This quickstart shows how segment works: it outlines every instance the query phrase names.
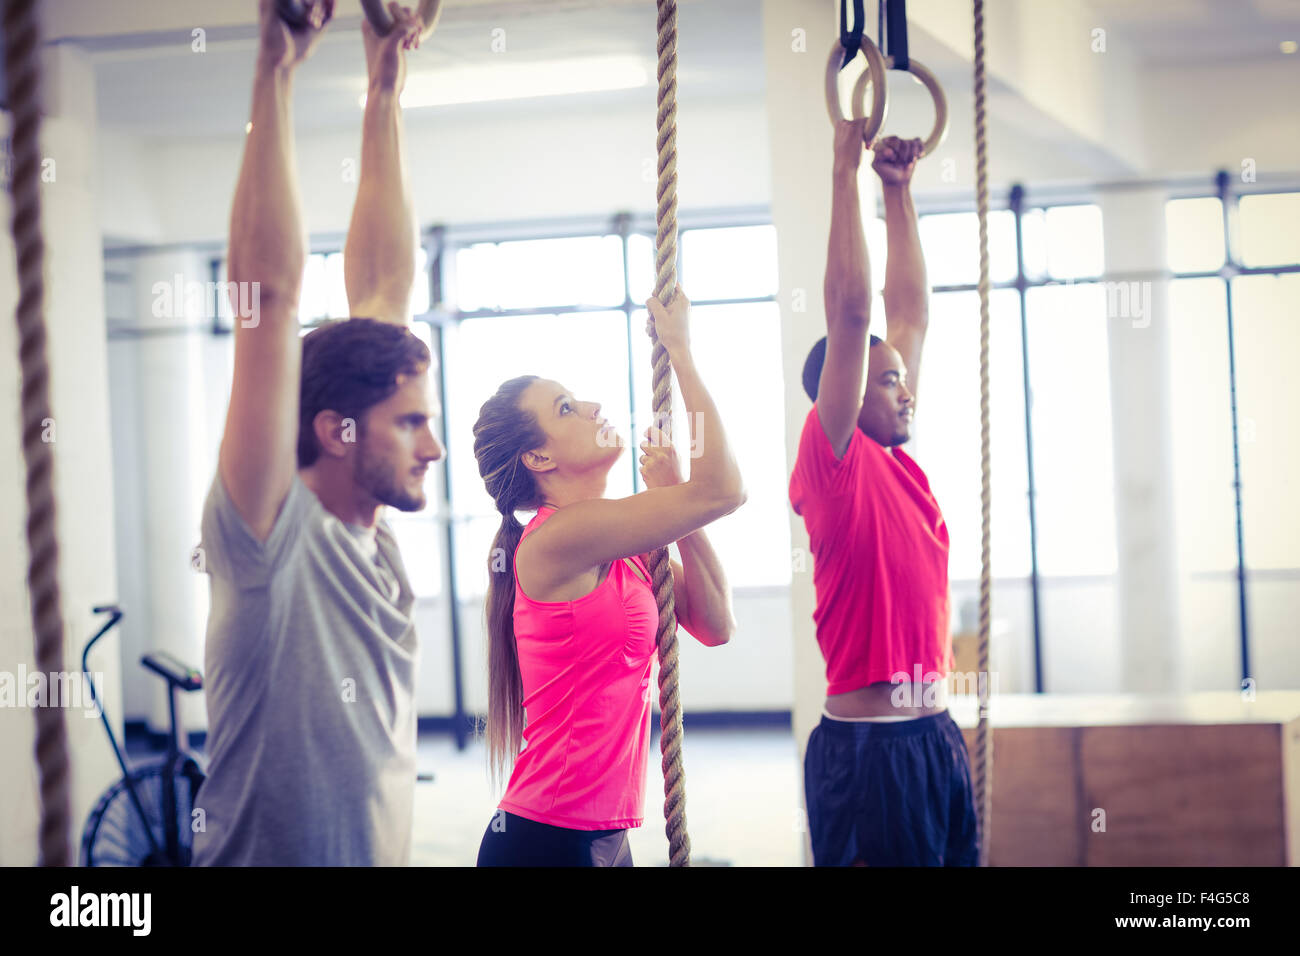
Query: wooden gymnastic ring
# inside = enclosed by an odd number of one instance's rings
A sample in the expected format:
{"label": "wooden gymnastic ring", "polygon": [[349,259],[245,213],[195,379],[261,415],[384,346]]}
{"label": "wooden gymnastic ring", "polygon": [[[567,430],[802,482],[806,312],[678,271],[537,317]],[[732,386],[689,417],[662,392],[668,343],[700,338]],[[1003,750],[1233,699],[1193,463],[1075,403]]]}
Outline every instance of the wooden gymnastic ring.
{"label": "wooden gymnastic ring", "polygon": [[[935,123],[930,135],[924,142],[918,159],[934,152],[945,140],[948,129],[948,110],[946,98],[936,78],[925,66],[914,59],[909,58],[908,72],[912,73],[930,92],[935,106]],[[853,95],[856,101],[862,95],[867,76],[865,72],[855,85]],[[884,59],[886,69],[895,69],[895,58],[891,56]],[[872,145],[868,139],[867,146]]]}
{"label": "wooden gymnastic ring", "polygon": [[[383,0],[361,0],[361,5],[366,16],[377,34],[383,36],[392,30],[393,22],[387,11]],[[420,35],[421,40],[426,39],[434,30],[441,12],[442,0],[420,0],[417,12],[423,22],[424,27]]]}
{"label": "wooden gymnastic ring", "polygon": [[290,28],[301,29],[308,26],[305,3],[301,0],[276,0],[275,8],[278,15]]}
{"label": "wooden gymnastic ring", "polygon": [[[383,36],[391,31],[393,22],[386,9],[382,0],[360,0],[367,18],[378,35]],[[307,26],[306,8],[303,0],[276,0],[276,10],[281,19],[291,27],[300,29]],[[417,11],[424,24],[420,39],[426,39],[433,31],[441,12],[442,0],[421,0]]]}
{"label": "wooden gymnastic ring", "polygon": [[[870,118],[864,130],[864,141],[869,145],[874,139],[884,122],[888,106],[885,61],[875,44],[865,34],[861,40],[860,49],[867,62],[867,69],[854,86],[851,103],[853,119],[864,118],[865,89],[867,82],[871,83],[873,96]],[[826,99],[828,112],[833,125],[845,119],[839,97],[837,80],[844,51],[843,47],[837,39],[832,47],[827,66],[826,79]]]}

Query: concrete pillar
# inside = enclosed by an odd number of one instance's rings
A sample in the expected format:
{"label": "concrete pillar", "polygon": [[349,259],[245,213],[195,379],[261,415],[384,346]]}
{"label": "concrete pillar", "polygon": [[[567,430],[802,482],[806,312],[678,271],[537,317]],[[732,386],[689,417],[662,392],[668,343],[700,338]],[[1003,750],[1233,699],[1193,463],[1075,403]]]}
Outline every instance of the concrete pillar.
{"label": "concrete pillar", "polygon": [[[1123,691],[1143,693],[1178,692],[1184,688],[1178,617],[1178,554],[1172,494],[1174,465],[1171,432],[1170,321],[1168,282],[1146,279],[1117,279],[1104,283],[1108,319],[1119,603],[1121,623],[1121,670]],[[1106,271],[1116,273],[1166,268],[1164,207],[1167,196],[1158,190],[1104,192],[1101,199]]]}
{"label": "concrete pillar", "polygon": [[[799,385],[803,362],[811,345],[825,333],[822,289],[830,211],[833,134],[825,112],[823,87],[826,61],[832,43],[838,38],[838,8],[824,0],[764,0],[764,48],[772,177],[772,215],[778,238],[787,474],[793,466],[803,425],[811,404]],[[793,730],[798,750],[801,779],[803,756],[809,734],[819,719],[825,695],[825,666],[816,640],[812,617],[816,602],[807,532],[800,517],[789,511],[792,555],[791,607],[794,648],[794,693]],[[805,860],[811,862],[802,815],[795,818],[805,835]]]}
{"label": "concrete pillar", "polygon": [[[46,264],[46,312],[50,369],[62,608],[65,625],[65,671],[78,672],[82,647],[97,623],[89,611],[92,605],[112,602],[117,596],[107,383],[102,254],[97,215],[96,125],[94,71],[86,54],[66,46],[45,50],[46,114],[41,151],[47,161],[42,195]],[[7,610],[0,624],[0,673],[36,672],[26,581],[25,499],[19,428],[17,342],[13,316],[17,291],[7,190],[0,195],[0,356],[0,453],[11,465],[0,473],[0,536],[7,544],[0,557],[0,605]],[[0,796],[0,865],[30,865],[36,862],[39,807],[32,710],[20,706],[0,708]],[[99,720],[90,708],[67,708],[68,741],[72,771],[72,843],[75,851],[86,816],[101,792],[119,774]],[[108,710],[120,731],[120,670],[116,638],[105,638],[89,665],[100,673]],[[8,113],[3,115],[4,132],[10,134]]]}
{"label": "concrete pillar", "polygon": [[[207,385],[203,351],[212,321],[207,260],[197,252],[186,250],[150,252],[134,260],[134,326],[123,326],[134,337],[127,340],[114,373],[135,375],[132,397],[119,390],[126,403],[114,409],[114,431],[126,437],[135,431],[134,448],[115,449],[115,467],[122,476],[135,475],[131,485],[120,488],[121,497],[137,499],[139,525],[121,528],[123,562],[139,579],[137,606],[124,608],[123,655],[125,697],[132,703],[131,717],[144,716],[152,730],[164,731],[168,723],[168,703],[163,682],[137,665],[142,654],[157,648],[201,668],[208,598],[207,578],[193,570],[191,556],[198,542],[202,504],[215,467],[216,441],[209,441],[206,395],[219,396],[225,393]],[[185,694],[178,712],[191,731],[206,726],[201,698]]]}

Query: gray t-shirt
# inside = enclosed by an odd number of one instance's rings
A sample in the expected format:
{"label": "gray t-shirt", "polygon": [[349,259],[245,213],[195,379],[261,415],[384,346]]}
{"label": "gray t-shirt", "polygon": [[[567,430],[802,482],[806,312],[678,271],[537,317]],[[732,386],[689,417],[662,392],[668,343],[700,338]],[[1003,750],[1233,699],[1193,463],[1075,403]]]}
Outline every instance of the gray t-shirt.
{"label": "gray t-shirt", "polygon": [[416,717],[413,698],[418,648],[411,613],[413,597],[390,527],[381,519],[372,530],[349,525],[330,514],[297,475],[267,540],[259,544],[235,509],[218,474],[212,485],[202,517],[202,548],[212,592],[204,658],[210,768],[194,804],[205,813],[205,829],[194,834],[195,865],[407,865],[410,859],[416,762]]}

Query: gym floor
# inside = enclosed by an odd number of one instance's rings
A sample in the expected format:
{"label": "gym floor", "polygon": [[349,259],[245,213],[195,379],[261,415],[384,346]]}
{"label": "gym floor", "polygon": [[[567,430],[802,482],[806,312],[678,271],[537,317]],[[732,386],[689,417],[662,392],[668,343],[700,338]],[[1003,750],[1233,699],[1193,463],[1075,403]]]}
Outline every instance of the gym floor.
{"label": "gym floor", "polygon": [[[683,750],[687,787],[687,816],[694,865],[771,866],[802,866],[802,858],[796,745],[789,729],[692,729],[684,738]],[[488,782],[485,747],[480,740],[458,753],[450,734],[422,734],[419,745],[419,771],[434,774],[434,782],[417,784],[412,866],[473,866],[476,860],[479,844],[496,804]],[[659,771],[658,740],[655,736],[646,776],[645,824],[628,833],[636,866],[667,866],[668,852],[662,817],[662,783]]]}
{"label": "gym floor", "polygon": [[[683,748],[687,785],[687,820],[692,843],[692,864],[728,866],[802,866],[802,816],[796,746],[789,728],[744,728],[693,728],[685,735]],[[411,866],[474,866],[483,833],[499,798],[489,786],[485,745],[478,739],[459,752],[450,733],[421,733],[418,746],[418,771],[433,776],[433,781],[416,783]],[[662,819],[662,785],[657,734],[653,736],[646,775],[645,824],[628,833],[636,866],[667,866],[668,850]],[[125,741],[128,758],[134,762],[158,757],[160,744],[130,727]]]}

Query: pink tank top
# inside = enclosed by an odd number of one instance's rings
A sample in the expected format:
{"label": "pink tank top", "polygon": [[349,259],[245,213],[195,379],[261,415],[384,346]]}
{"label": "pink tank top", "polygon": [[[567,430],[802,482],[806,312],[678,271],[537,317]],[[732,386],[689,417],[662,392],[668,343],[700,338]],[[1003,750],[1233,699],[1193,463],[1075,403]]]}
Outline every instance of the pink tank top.
{"label": "pink tank top", "polygon": [[[641,826],[650,725],[651,673],[656,651],[657,607],[650,585],[631,570],[624,559],[613,562],[604,581],[584,597],[564,602],[538,602],[524,594],[515,571],[514,625],[526,716],[523,745],[499,808],[537,822],[577,830],[618,829]],[[520,542],[542,524],[555,510],[544,506],[526,527]],[[631,559],[650,578],[642,558]]]}

